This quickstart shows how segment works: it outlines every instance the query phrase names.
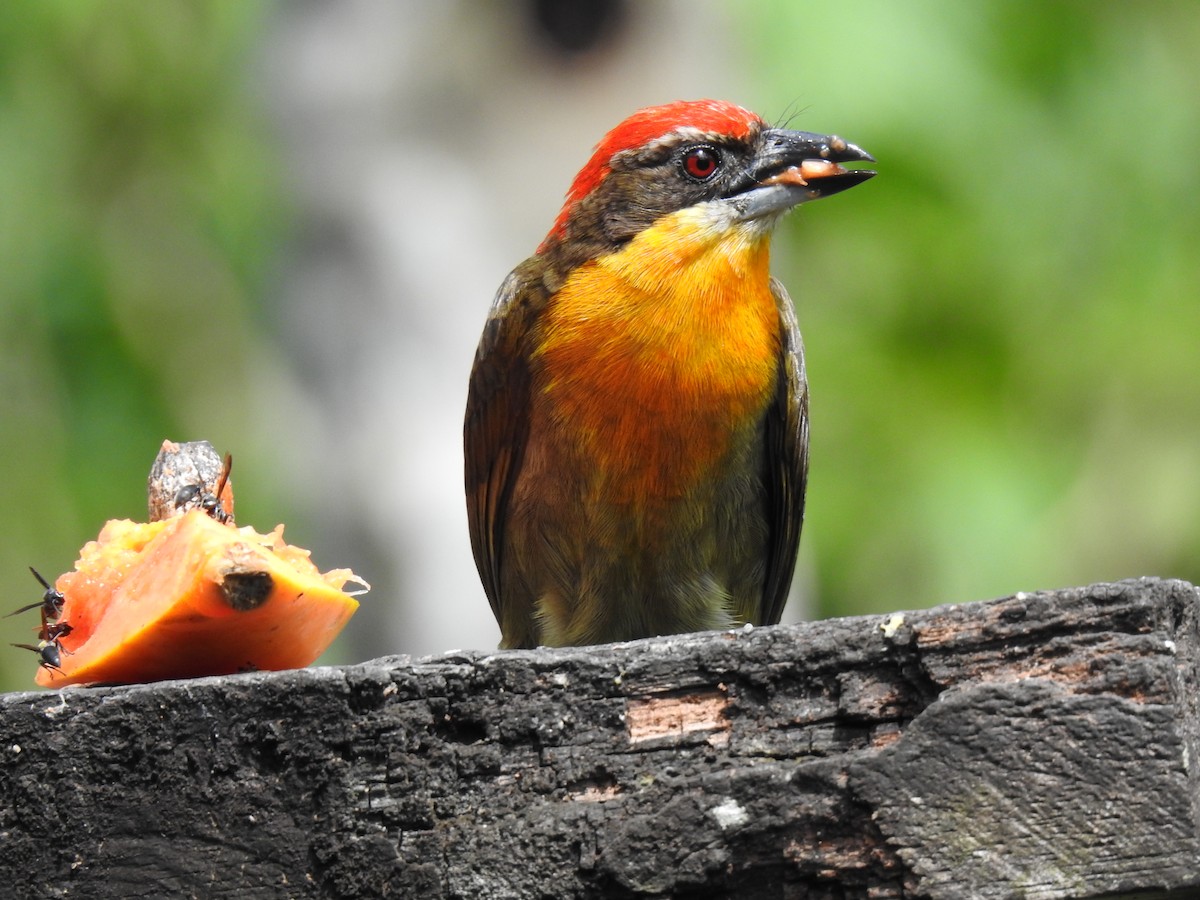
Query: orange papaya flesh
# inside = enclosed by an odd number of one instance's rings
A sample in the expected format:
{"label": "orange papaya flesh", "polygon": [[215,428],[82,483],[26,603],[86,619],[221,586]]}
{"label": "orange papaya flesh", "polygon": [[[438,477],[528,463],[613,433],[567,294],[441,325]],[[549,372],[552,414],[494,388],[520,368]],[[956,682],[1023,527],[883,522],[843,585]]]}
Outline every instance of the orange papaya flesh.
{"label": "orange papaya flesh", "polygon": [[304,550],[285,544],[281,525],[268,535],[219,523],[200,509],[150,524],[115,519],[107,523],[96,540],[85,545],[74,570],[59,577],[55,586],[65,595],[60,621],[71,625],[71,632],[61,638],[61,672],[40,667],[35,680],[47,687],[93,682],[142,682],[261,669],[274,670],[307,666],[327,648],[359,606],[357,601],[343,590],[348,581],[363,582],[345,568],[321,574]]}

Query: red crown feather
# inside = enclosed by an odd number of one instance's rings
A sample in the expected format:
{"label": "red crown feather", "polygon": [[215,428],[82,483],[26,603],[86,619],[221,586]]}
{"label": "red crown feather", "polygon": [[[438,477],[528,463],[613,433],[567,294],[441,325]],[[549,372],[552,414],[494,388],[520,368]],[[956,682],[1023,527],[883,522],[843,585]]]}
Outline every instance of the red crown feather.
{"label": "red crown feather", "polygon": [[607,133],[596,146],[592,156],[576,176],[568,192],[563,206],[550,232],[539,248],[540,253],[554,237],[561,236],[573,206],[593,191],[608,173],[613,156],[623,151],[638,148],[682,128],[691,128],[706,133],[726,135],[738,140],[746,138],[753,128],[762,124],[761,118],[752,112],[729,102],[708,99],[689,101],[677,101],[636,111]]}

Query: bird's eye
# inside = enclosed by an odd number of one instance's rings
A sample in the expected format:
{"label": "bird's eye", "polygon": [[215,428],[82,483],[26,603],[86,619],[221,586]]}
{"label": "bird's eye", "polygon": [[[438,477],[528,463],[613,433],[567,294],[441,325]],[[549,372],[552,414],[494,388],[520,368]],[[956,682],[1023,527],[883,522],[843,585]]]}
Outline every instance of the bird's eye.
{"label": "bird's eye", "polygon": [[719,152],[712,147],[702,145],[693,147],[686,151],[682,161],[683,169],[688,176],[701,181],[707,180],[712,177],[718,168],[721,160]]}

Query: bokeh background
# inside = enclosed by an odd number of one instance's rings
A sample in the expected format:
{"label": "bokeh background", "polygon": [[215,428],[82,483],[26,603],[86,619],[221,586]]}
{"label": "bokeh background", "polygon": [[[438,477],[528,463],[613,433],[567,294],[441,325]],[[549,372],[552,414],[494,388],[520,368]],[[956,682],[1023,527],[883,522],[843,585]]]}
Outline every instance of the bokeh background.
{"label": "bokeh background", "polygon": [[[265,530],[281,521],[323,568],[351,566],[375,586],[327,662],[495,645],[498,636],[471,561],[461,494],[461,414],[473,349],[495,287],[547,231],[571,177],[602,133],[635,108],[682,97],[721,96],[808,130],[834,131],[872,151],[881,175],[860,189],[803,209],[780,227],[773,262],[798,304],[813,395],[811,492],[792,618],[895,610],[1147,574],[1200,579],[1200,302],[1200,5],[1189,3],[861,0],[854,3],[575,0],[267,3],[250,0],[25,0],[0,7],[0,609],[39,599],[28,565],[56,576],[109,517],[144,518],[144,480],[161,439],[205,439],[234,454],[239,522]],[[6,644],[29,638],[33,618],[0,619],[0,689],[31,687],[34,658]]]}

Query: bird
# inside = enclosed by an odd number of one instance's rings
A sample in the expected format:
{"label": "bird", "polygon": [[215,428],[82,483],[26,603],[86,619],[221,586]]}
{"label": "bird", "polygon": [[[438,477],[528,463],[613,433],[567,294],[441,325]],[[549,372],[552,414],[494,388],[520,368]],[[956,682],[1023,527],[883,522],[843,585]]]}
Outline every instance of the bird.
{"label": "bird", "polygon": [[501,649],[592,645],[663,635],[778,623],[787,598],[799,547],[808,465],[808,391],[802,343],[792,300],[769,268],[770,235],[783,214],[800,203],[841,192],[871,178],[876,172],[839,165],[875,161],[870,154],[843,138],[772,126],[759,115],[727,101],[703,98],[638,109],[605,135],[569,187],[561,210],[537,250],[506,277],[493,300],[472,366],[464,421],[464,472],[469,530],[475,563],[501,633]]}

